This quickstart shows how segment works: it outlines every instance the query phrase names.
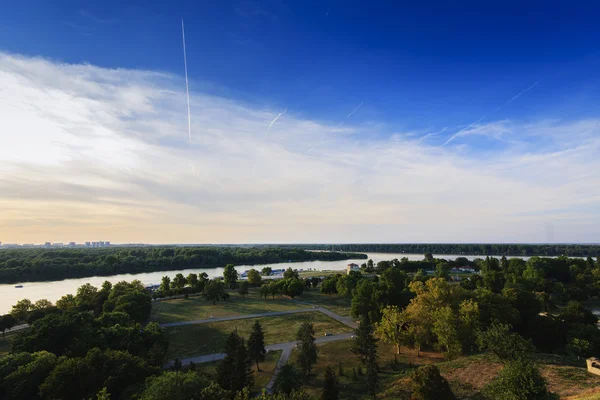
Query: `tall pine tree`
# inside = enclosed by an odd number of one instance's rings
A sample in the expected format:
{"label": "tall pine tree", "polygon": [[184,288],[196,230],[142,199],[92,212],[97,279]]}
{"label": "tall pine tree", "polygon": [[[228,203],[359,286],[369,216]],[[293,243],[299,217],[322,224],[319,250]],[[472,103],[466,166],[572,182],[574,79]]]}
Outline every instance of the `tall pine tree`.
{"label": "tall pine tree", "polygon": [[303,373],[306,375],[310,375],[313,366],[316,362],[317,358],[317,349],[314,334],[315,334],[313,324],[304,321],[298,330],[296,339],[301,342],[298,345],[299,352],[298,363],[302,369]]}
{"label": "tall pine tree", "polygon": [[323,391],[320,398],[322,400],[338,400],[339,396],[339,389],[337,379],[334,371],[332,367],[328,366],[325,371],[324,376],[324,386]]}
{"label": "tall pine tree", "polygon": [[367,383],[370,395],[375,399],[379,388],[379,383],[377,359],[378,359],[377,350],[377,340],[374,335],[374,327],[367,315],[362,316],[359,327],[355,331],[355,340],[352,349],[353,352],[359,356],[360,360],[366,368]]}
{"label": "tall pine tree", "polygon": [[259,361],[264,361],[266,352],[265,348],[264,337],[264,333],[260,324],[257,319],[253,325],[248,341],[248,349],[250,358],[256,363],[257,370],[260,371],[259,365]]}
{"label": "tall pine tree", "polygon": [[243,339],[238,335],[237,331],[233,331],[227,338],[224,351],[226,356],[217,369],[217,381],[222,388],[227,390],[240,391],[245,387],[253,385],[253,377],[251,369],[252,360],[249,355]]}

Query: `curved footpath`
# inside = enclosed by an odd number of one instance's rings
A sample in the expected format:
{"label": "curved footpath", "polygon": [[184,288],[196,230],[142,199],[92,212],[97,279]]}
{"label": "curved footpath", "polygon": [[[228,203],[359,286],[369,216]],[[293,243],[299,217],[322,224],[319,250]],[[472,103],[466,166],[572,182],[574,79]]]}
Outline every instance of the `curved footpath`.
{"label": "curved footpath", "polygon": [[[320,312],[337,321],[351,328],[356,329],[359,325],[350,318],[341,316],[328,309],[321,307],[314,306],[311,308],[277,312],[272,312],[225,317],[191,321],[185,321],[161,324],[162,327],[172,327],[207,323],[214,322],[227,321],[243,319],[274,316],[315,311]],[[297,341],[267,345],[267,348],[271,350],[283,350],[275,369],[274,373],[266,388],[268,392],[271,392],[276,378],[281,369],[288,361],[293,349],[296,345]],[[213,354],[192,357],[181,359],[182,366],[186,366],[192,362],[196,364],[211,362],[221,360],[225,357],[225,353],[215,353]],[[325,343],[348,339],[353,337],[353,332],[329,336],[320,336],[315,339],[316,344],[320,344]],[[171,360],[163,367],[168,368],[172,367],[174,360]],[[309,303],[295,301],[302,304],[312,305]]]}

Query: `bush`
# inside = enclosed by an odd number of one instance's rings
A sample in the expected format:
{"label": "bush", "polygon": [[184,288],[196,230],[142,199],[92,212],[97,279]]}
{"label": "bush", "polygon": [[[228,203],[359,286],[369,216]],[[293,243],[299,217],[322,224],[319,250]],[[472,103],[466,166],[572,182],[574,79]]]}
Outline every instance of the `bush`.
{"label": "bush", "polygon": [[545,381],[536,367],[527,361],[521,360],[507,362],[496,378],[488,385],[484,388],[483,392],[486,398],[492,400],[550,400],[559,398],[547,390]]}
{"label": "bush", "polygon": [[446,379],[440,375],[439,369],[433,365],[429,365],[418,368],[413,374],[411,378],[411,390],[412,388],[411,400],[455,400],[456,398],[452,392]]}

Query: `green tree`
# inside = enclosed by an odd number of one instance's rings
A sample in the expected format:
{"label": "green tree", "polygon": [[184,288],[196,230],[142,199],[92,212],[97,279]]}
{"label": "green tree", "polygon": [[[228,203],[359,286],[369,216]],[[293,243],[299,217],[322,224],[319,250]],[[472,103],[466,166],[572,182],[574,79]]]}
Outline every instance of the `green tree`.
{"label": "green tree", "polygon": [[224,283],[230,288],[233,289],[237,288],[238,273],[233,264],[227,264],[224,269],[223,275],[224,279]]}
{"label": "green tree", "polygon": [[379,321],[379,310],[380,308],[377,299],[379,294],[376,290],[376,284],[371,281],[366,279],[362,279],[358,283],[352,297],[351,306],[352,317],[359,318],[366,315],[372,322]]}
{"label": "green tree", "polygon": [[86,283],[78,288],[75,298],[76,303],[78,308],[82,310],[94,310],[96,304],[96,300],[98,295],[98,289],[94,286],[88,283]]}
{"label": "green tree", "polygon": [[361,362],[366,368],[366,372],[367,384],[370,395],[375,399],[379,387],[378,366],[377,362],[378,358],[377,351],[377,340],[374,335],[374,327],[370,319],[367,315],[362,315],[359,326],[355,331],[355,335],[354,342],[352,346],[352,352],[358,355]]}
{"label": "green tree", "polygon": [[449,280],[450,278],[450,272],[451,268],[449,264],[444,262],[441,262],[436,265],[435,272],[435,277],[441,278],[445,280]]}
{"label": "green tree", "polygon": [[324,279],[321,285],[321,290],[320,288],[321,293],[329,294],[329,295],[337,293],[336,284],[336,278],[334,277],[329,277],[325,279]]}
{"label": "green tree", "polygon": [[163,276],[161,280],[161,284],[160,285],[159,290],[163,292],[168,292],[171,288],[171,281],[170,277],[166,276]]}
{"label": "green tree", "polygon": [[324,375],[324,385],[322,393],[320,399],[323,400],[338,400],[339,396],[339,390],[337,378],[333,369],[331,366],[327,366]]}
{"label": "green tree", "polygon": [[294,270],[290,267],[284,271],[283,278],[286,279],[290,279],[294,278],[299,279],[299,274],[297,270]]}
{"label": "green tree", "polygon": [[[110,400],[111,396],[106,387],[103,387],[96,395],[96,400]],[[92,400],[91,398],[90,400]]]}
{"label": "green tree", "polygon": [[453,400],[456,398],[452,392],[446,379],[442,377],[437,366],[433,365],[427,365],[419,368],[412,374],[410,384],[412,393],[411,394],[411,400]]}
{"label": "green tree", "polygon": [[225,344],[224,353],[226,354],[224,359],[217,368],[217,380],[220,386],[225,390],[240,391],[245,387],[253,385],[253,377],[251,369],[252,361],[243,339],[238,335],[237,331],[233,331],[227,338]]}
{"label": "green tree", "polygon": [[57,362],[57,358],[54,354],[44,351],[15,357],[11,361],[14,361],[3,368],[3,376],[0,377],[0,387],[1,385],[0,395],[4,394],[3,398],[7,400],[34,399],[39,399],[38,392],[38,388],[44,381],[48,375],[54,368]]}
{"label": "green tree", "polygon": [[238,293],[243,296],[244,296],[248,295],[249,291],[249,283],[246,281],[242,281],[239,285],[238,289]]}
{"label": "green tree", "polygon": [[183,289],[183,286],[184,288],[186,284],[186,280],[182,273],[177,273],[173,280],[173,285],[178,289]]}
{"label": "green tree", "polygon": [[269,283],[263,283],[260,288],[259,291],[260,297],[263,298],[264,296],[265,300],[270,293]]}
{"label": "green tree", "polygon": [[193,371],[189,371],[184,373],[180,372],[168,371],[149,379],[144,390],[140,396],[140,400],[162,400],[166,399],[173,400],[186,400],[198,398],[205,399],[203,396],[198,397],[202,392],[210,386],[210,382],[207,379]]}
{"label": "green tree", "polygon": [[281,290],[279,283],[275,281],[271,281],[268,286],[269,288],[269,292],[272,297],[273,298],[282,291]]}
{"label": "green tree", "polygon": [[523,360],[510,360],[504,367],[493,381],[484,388],[483,392],[486,398],[493,400],[548,400],[558,398],[548,391],[545,380],[541,375],[536,367],[527,361]]}
{"label": "green tree", "polygon": [[270,276],[272,272],[272,268],[270,267],[266,267],[262,268],[261,272],[263,276]]}
{"label": "green tree", "polygon": [[312,323],[303,322],[297,332],[296,338],[299,342],[298,347],[299,352],[298,357],[298,362],[302,372],[306,375],[310,375],[313,366],[316,362],[317,358],[317,348],[314,335],[314,328]]}
{"label": "green tree", "polygon": [[273,386],[274,390],[277,394],[284,395],[286,400],[292,397],[287,397],[297,390],[301,388],[304,380],[301,372],[292,364],[285,364],[281,369],[279,373],[276,378]]}
{"label": "green tree", "polygon": [[248,278],[248,283],[254,286],[259,286],[261,283],[261,276],[259,272],[255,269],[250,269],[248,272],[247,280]]}
{"label": "green tree", "polygon": [[194,273],[189,273],[186,279],[186,283],[192,288],[197,286],[198,282],[198,275]]}
{"label": "green tree", "polygon": [[63,296],[58,300],[57,299],[56,306],[57,308],[63,311],[73,310],[77,307],[76,303],[75,298],[72,294],[68,294]]}
{"label": "green tree", "polygon": [[533,351],[533,346],[517,333],[511,332],[511,326],[495,322],[486,330],[480,331],[477,335],[477,344],[481,350],[487,350],[494,354],[498,360],[505,363],[509,361],[522,359],[526,353]]}
{"label": "green tree", "polygon": [[219,280],[210,280],[206,285],[202,293],[203,298],[208,301],[212,301],[213,305],[216,305],[216,302],[220,300],[226,300],[229,298],[229,294],[225,290],[224,284]]}
{"label": "green tree", "polygon": [[266,352],[265,348],[264,335],[260,322],[256,320],[252,327],[252,330],[249,337],[248,342],[248,348],[249,356],[256,364],[256,368],[260,372],[259,361],[264,361],[265,356]]}
{"label": "green tree", "polygon": [[33,309],[33,305],[29,299],[23,299],[18,301],[14,306],[13,304],[10,314],[14,317],[17,322],[21,322],[26,320],[27,316]]}
{"label": "green tree", "polygon": [[384,342],[392,344],[396,347],[396,354],[400,354],[400,346],[405,343],[406,339],[405,330],[408,328],[403,314],[397,306],[387,306],[381,310],[382,314],[381,320],[376,325],[376,333]]}
{"label": "green tree", "polygon": [[0,316],[0,330],[2,331],[2,335],[4,338],[5,332],[6,330],[10,329],[15,326],[17,322],[13,315],[9,314],[4,315]]}
{"label": "green tree", "polygon": [[425,253],[424,256],[424,261],[431,263],[433,263],[434,262],[434,258],[432,254],[430,253]]}
{"label": "green tree", "polygon": [[457,323],[457,317],[450,306],[446,306],[432,312],[434,321],[432,328],[432,333],[436,336],[438,345],[441,348],[445,350],[446,356],[448,359],[452,359],[461,353],[462,349]]}
{"label": "green tree", "polygon": [[291,278],[291,279],[286,280],[284,286],[284,293],[292,298],[302,294],[304,290],[305,286],[300,280],[295,278]]}
{"label": "green tree", "polygon": [[401,270],[399,266],[393,266],[395,267],[389,268],[382,273],[379,279],[379,286],[382,293],[381,298],[382,304],[397,306],[402,308],[407,305],[407,297],[404,291],[406,287],[408,278],[405,272]]}

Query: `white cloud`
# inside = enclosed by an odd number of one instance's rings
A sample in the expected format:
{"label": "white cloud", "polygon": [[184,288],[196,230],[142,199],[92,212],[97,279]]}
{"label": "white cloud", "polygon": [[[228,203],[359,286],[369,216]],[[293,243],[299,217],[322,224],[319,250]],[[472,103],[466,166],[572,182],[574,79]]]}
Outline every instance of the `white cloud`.
{"label": "white cloud", "polygon": [[[91,240],[102,238],[116,242],[270,242],[361,241],[365,242],[458,241],[544,241],[548,223],[553,223],[555,241],[592,241],[598,238],[600,194],[598,120],[529,122],[499,121],[473,126],[461,133],[460,146],[434,147],[407,133],[395,132],[386,139],[366,139],[386,136],[381,124],[340,127],[304,118],[289,111],[265,140],[265,134],[276,110],[202,93],[192,93],[192,146],[187,141],[187,111],[183,78],[157,72],[101,68],[88,65],[73,65],[0,53],[0,211],[0,240],[8,242]],[[471,134],[492,137],[506,144],[502,151],[479,154],[464,144]]]}

